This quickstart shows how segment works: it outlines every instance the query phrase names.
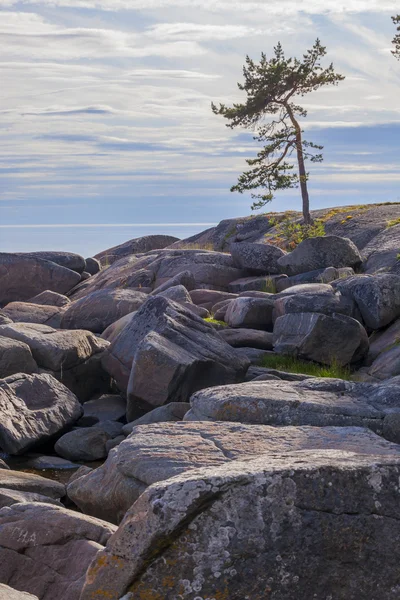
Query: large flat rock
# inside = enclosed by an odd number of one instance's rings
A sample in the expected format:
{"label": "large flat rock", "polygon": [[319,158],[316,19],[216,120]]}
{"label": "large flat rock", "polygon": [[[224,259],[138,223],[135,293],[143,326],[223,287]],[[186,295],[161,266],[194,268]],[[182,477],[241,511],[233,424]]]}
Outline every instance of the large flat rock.
{"label": "large flat rock", "polygon": [[[367,427],[384,436],[389,429],[389,424],[400,411],[400,389],[397,381],[390,381],[381,385],[349,382],[337,379],[324,379],[314,378],[301,381],[256,381],[235,385],[221,386],[202,390],[191,397],[191,409],[184,417],[185,421],[199,420],[226,421],[284,426],[292,425],[333,426],[360,426]],[[389,434],[392,441],[400,442],[400,437]]]}
{"label": "large flat rock", "polygon": [[122,519],[126,511],[146,488],[154,483],[198,467],[213,466],[266,453],[283,453],[291,450],[335,448],[367,453],[400,453],[400,447],[384,440],[366,429],[346,427],[289,427],[279,428],[260,425],[248,425],[229,423],[185,423],[164,423],[134,427],[130,436],[110,452],[107,461],[100,467],[76,479],[68,485],[68,495],[85,513],[117,523]]}
{"label": "large flat rock", "polygon": [[315,599],[356,600],[394,600],[400,585],[399,561],[400,553],[399,456],[364,455],[340,450],[304,450],[270,456],[264,455],[253,460],[228,462],[218,467],[195,469],[149,487],[131,508],[116,533],[93,561],[80,600],[135,598],[158,600],[217,598],[223,600],[264,600],[268,597],[283,600]]}

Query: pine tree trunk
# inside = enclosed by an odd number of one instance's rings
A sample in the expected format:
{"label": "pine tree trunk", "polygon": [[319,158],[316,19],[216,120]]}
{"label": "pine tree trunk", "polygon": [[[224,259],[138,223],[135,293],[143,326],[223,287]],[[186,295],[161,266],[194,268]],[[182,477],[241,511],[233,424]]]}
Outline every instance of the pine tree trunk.
{"label": "pine tree trunk", "polygon": [[301,128],[298,122],[295,118],[291,108],[287,103],[286,108],[296,132],[296,147],[299,171],[299,176],[302,199],[302,207],[304,223],[308,225],[312,223],[310,212],[310,207],[306,173],[303,153]]}

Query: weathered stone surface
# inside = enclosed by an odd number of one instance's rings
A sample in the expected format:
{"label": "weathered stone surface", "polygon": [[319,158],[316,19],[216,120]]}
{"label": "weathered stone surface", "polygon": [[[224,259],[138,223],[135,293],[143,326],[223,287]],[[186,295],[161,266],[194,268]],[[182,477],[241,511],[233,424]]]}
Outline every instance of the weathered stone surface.
{"label": "weathered stone surface", "polygon": [[76,397],[63,385],[49,375],[34,375],[18,374],[0,380],[0,447],[5,451],[11,454],[19,454],[34,445],[45,441],[79,419],[82,413],[81,405]]}
{"label": "weathered stone surface", "polygon": [[17,373],[35,373],[38,371],[38,367],[33,357],[28,345],[22,342],[8,338],[0,337],[0,378],[4,378]]}
{"label": "weathered stone surface", "polygon": [[276,285],[278,293],[279,292],[296,285],[308,283],[323,283],[327,284],[339,278],[345,278],[343,277],[354,275],[354,269],[347,267],[337,269],[333,267],[328,267],[323,269],[319,269],[309,272],[303,273],[289,277],[284,278],[277,280]]}
{"label": "weathered stone surface", "polygon": [[228,344],[234,347],[243,347],[256,348],[266,350],[273,350],[273,334],[270,332],[244,328],[236,329],[225,328],[220,331],[219,334]]}
{"label": "weathered stone surface", "polygon": [[56,330],[45,325],[33,324],[24,324],[20,324],[4,325],[0,326],[0,336],[18,340],[27,344],[30,348],[34,358],[39,366],[45,369],[49,369],[54,371],[67,370],[85,361],[95,354],[103,351],[109,345],[109,343],[94,336],[91,332],[78,330],[70,331]]}
{"label": "weathered stone surface", "polygon": [[138,419],[123,426],[122,431],[126,436],[130,434],[135,427],[139,425],[143,425],[168,422],[173,422],[182,421],[184,416],[190,408],[190,404],[185,402],[172,402],[168,404],[152,410]]}
{"label": "weathered stone surface", "polygon": [[190,292],[191,300],[192,298],[193,303],[204,308],[208,310],[212,310],[215,305],[220,302],[234,299],[238,296],[236,294],[214,290],[202,289],[197,289]]}
{"label": "weathered stone surface", "polygon": [[153,267],[156,271],[156,278],[155,285],[156,287],[164,283],[182,271],[188,270],[193,274],[198,288],[214,289],[225,291],[230,282],[247,274],[244,270],[238,269],[234,266],[232,258],[227,254],[209,251],[189,250],[176,250],[174,251],[166,251],[159,258]]}
{"label": "weathered stone surface", "polygon": [[64,329],[82,329],[98,333],[102,333],[110,325],[126,315],[138,309],[147,299],[147,295],[140,292],[127,289],[104,289],[92,293],[82,298],[71,303],[62,316],[61,327]]}
{"label": "weathered stone surface", "polygon": [[25,592],[18,591],[10,587],[0,583],[0,600],[38,600],[37,596],[34,596]]}
{"label": "weathered stone surface", "polygon": [[84,512],[114,522],[119,522],[125,513],[146,487],[154,483],[198,467],[217,466],[223,463],[267,453],[284,453],[290,450],[334,448],[339,448],[363,452],[373,452],[372,448],[382,448],[384,452],[400,452],[398,448],[368,431],[355,428],[327,428],[295,427],[275,428],[262,425],[246,425],[227,423],[193,423],[183,422],[134,427],[130,436],[111,452],[103,465],[75,480],[67,486],[68,495]]}
{"label": "weathered stone surface", "polygon": [[288,295],[275,299],[273,315],[274,320],[283,315],[294,313],[319,313],[331,316],[335,314],[343,314],[361,321],[361,317],[356,304],[352,297],[344,296],[339,292],[329,295],[325,293],[321,294],[296,293],[292,296]]}
{"label": "weathered stone surface", "polygon": [[362,253],[365,261],[364,265],[364,271],[368,273],[374,273],[383,268],[386,269],[395,266],[398,261],[397,258],[400,248],[400,225],[396,225],[391,227],[387,227],[369,242],[364,248]]}
{"label": "weathered stone surface", "polygon": [[287,279],[287,275],[272,275],[274,276],[269,276],[247,277],[231,282],[228,287],[229,291],[239,294],[249,291],[258,291],[270,293],[277,293],[277,282],[283,279]]}
{"label": "weathered stone surface", "polygon": [[237,357],[229,345],[225,343],[211,326],[182,306],[167,299],[157,296],[147,301],[125,327],[104,354],[102,361],[103,366],[114,379],[121,390],[128,392],[127,419],[132,420],[140,415],[140,411],[150,409],[174,401],[187,401],[195,390],[224,381],[232,383],[242,378],[248,366],[248,362]]}
{"label": "weathered stone surface", "polygon": [[174,286],[170,287],[164,291],[158,293],[153,295],[158,295],[169,299],[182,304],[187,303],[192,303],[192,300],[188,290],[181,284]]}
{"label": "weathered stone surface", "polygon": [[95,399],[91,400],[83,404],[83,417],[79,420],[79,425],[90,426],[100,422],[112,420],[117,421],[123,419],[126,413],[126,399],[117,394],[107,394]]}
{"label": "weathered stone surface", "polygon": [[124,328],[130,322],[132,318],[136,313],[138,311],[134,311],[122,317],[107,327],[101,335],[101,338],[111,343],[115,340]]}
{"label": "weathered stone surface", "polygon": [[366,326],[372,329],[378,329],[387,325],[400,316],[400,276],[389,274],[380,274],[373,276],[357,276],[335,282],[335,288],[344,295],[352,297],[357,304]]}
{"label": "weathered stone surface", "polygon": [[73,288],[80,281],[80,276],[74,271],[67,269],[56,264],[39,258],[33,258],[16,254],[0,253],[0,277],[2,283],[0,293],[0,305],[4,305],[14,301],[22,301],[27,300],[43,291],[48,290],[54,291],[64,294]]}
{"label": "weathered stone surface", "polygon": [[103,251],[95,255],[95,258],[104,266],[112,265],[116,261],[124,257],[135,254],[146,253],[152,250],[162,249],[178,241],[178,238],[166,235],[150,235],[132,239],[122,244]]}
{"label": "weathered stone surface", "polygon": [[274,274],[279,274],[281,271],[277,260],[286,255],[286,252],[276,246],[268,244],[262,244],[243,242],[241,243],[234,243],[230,245],[230,252],[235,266],[241,269],[247,269],[255,273],[263,274],[267,273]]}
{"label": "weathered stone surface", "polygon": [[393,600],[399,585],[398,563],[400,534],[398,492],[400,461],[398,456],[365,455],[338,450],[312,451],[307,450],[232,462],[216,468],[196,469],[150,487],[129,511],[120,527],[91,565],[81,600],[133,598],[151,598],[155,600],[174,600],[182,595],[189,600],[205,598],[265,600],[267,596],[281,600],[317,599],[356,600],[367,598],[374,600]]}
{"label": "weathered stone surface", "polygon": [[370,376],[376,380],[385,380],[400,375],[400,345],[395,344],[395,345],[383,351],[373,362],[367,371],[369,376]]}
{"label": "weathered stone surface", "polygon": [[184,416],[184,421],[202,420],[229,421],[285,426],[290,425],[311,425],[319,427],[332,426],[360,426],[367,427],[381,435],[383,431],[385,419],[392,414],[400,414],[400,393],[397,378],[384,384],[357,383],[334,379],[311,378],[303,381],[262,381],[210,388],[194,394],[191,399],[191,410]]}
{"label": "weathered stone surface", "polygon": [[111,437],[103,430],[97,427],[86,427],[84,428],[78,428],[63,435],[56,443],[54,449],[59,455],[66,459],[76,461],[92,461],[101,459],[107,457],[106,443]]}
{"label": "weathered stone surface", "polygon": [[[62,506],[60,501],[46,496],[41,494],[34,493],[21,491],[15,491],[0,487],[0,508],[7,506],[12,506],[13,504],[30,502],[31,503],[36,502],[52,504],[58,506]],[[1,600],[1,589],[0,587],[0,600]]]}
{"label": "weathered stone surface", "polygon": [[69,298],[62,294],[48,290],[45,290],[39,294],[29,299],[29,303],[38,305],[49,306],[55,306],[62,307],[67,306],[70,302]]}
{"label": "weathered stone surface", "polygon": [[57,506],[42,503],[21,503],[0,510],[0,580],[36,595],[42,600],[77,600],[84,582],[86,570],[98,551],[103,547],[115,529],[112,525]]}
{"label": "weathered stone surface", "polygon": [[105,421],[101,421],[91,427],[99,429],[108,434],[109,438],[114,439],[122,435],[123,424],[121,422],[110,420]]}
{"label": "weathered stone surface", "polygon": [[316,283],[304,283],[300,284],[294,285],[276,294],[276,298],[281,298],[287,296],[292,296],[296,294],[307,294],[316,295],[314,294],[331,296],[334,292],[334,288],[330,284]]}
{"label": "weathered stone surface", "polygon": [[279,259],[278,263],[282,271],[290,276],[325,268],[330,267],[340,268],[341,267],[350,267],[354,268],[360,266],[362,262],[362,258],[356,246],[349,239],[330,235],[323,237],[319,237],[309,238],[300,243],[292,252]]}
{"label": "weathered stone surface", "polygon": [[24,302],[11,302],[2,309],[2,314],[6,316],[16,323],[34,323],[47,325],[56,328],[60,328],[62,316],[64,309],[61,307],[49,306]]}
{"label": "weathered stone surface", "polygon": [[318,313],[292,313],[277,318],[274,327],[274,349],[277,353],[286,354],[329,365],[333,363],[340,365],[345,365],[360,360],[367,354],[369,345],[367,333],[361,324],[356,319],[340,314],[329,316]]}
{"label": "weathered stone surface", "polygon": [[383,352],[390,349],[400,342],[400,319],[398,319],[384,330],[378,331],[374,331],[370,338],[370,345],[368,357],[369,362],[371,363]]}
{"label": "weathered stone surface", "polygon": [[225,320],[230,327],[236,328],[240,327],[250,329],[272,329],[272,322],[274,303],[272,294],[270,298],[263,298],[241,297],[237,298],[230,303],[225,314]]}
{"label": "weathered stone surface", "polygon": [[48,497],[48,498],[58,500],[64,496],[66,492],[64,485],[56,481],[31,473],[27,473],[19,471],[8,470],[0,469],[0,488],[12,491],[24,493],[39,494]]}
{"label": "weathered stone surface", "polygon": [[101,266],[100,262],[96,259],[92,257],[90,257],[85,259],[86,264],[85,271],[89,273],[90,275],[94,275],[98,273],[100,271],[101,267]]}
{"label": "weathered stone surface", "polygon": [[83,257],[75,253],[59,251],[38,251],[36,252],[18,253],[20,256],[49,261],[55,263],[60,266],[76,272],[80,274],[85,270],[86,263]]}
{"label": "weathered stone surface", "polygon": [[189,271],[182,271],[171,278],[153,290],[149,295],[157,295],[171,288],[179,285],[183,285],[188,291],[194,290],[196,286],[196,281],[194,275]]}

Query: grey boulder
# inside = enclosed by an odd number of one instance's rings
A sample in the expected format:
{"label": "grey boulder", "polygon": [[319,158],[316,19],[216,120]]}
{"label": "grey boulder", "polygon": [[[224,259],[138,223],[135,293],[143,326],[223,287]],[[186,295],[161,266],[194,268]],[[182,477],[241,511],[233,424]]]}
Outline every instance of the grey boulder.
{"label": "grey boulder", "polygon": [[83,257],[75,253],[60,251],[36,251],[38,252],[19,253],[21,256],[49,261],[57,264],[62,267],[66,268],[81,274],[85,269],[86,263]]}
{"label": "grey boulder", "polygon": [[273,334],[270,332],[244,328],[234,329],[226,328],[219,331],[219,335],[230,345],[234,347],[244,347],[255,348],[265,350],[273,350]]}
{"label": "grey boulder", "polygon": [[182,306],[165,298],[156,296],[150,298],[136,313],[103,355],[102,364],[107,371],[115,380],[119,388],[128,395],[127,419],[132,420],[148,410],[172,401],[187,401],[192,393],[198,389],[223,382],[232,383],[242,379],[248,366],[249,362],[236,356],[231,348],[210,325]]}
{"label": "grey boulder", "polygon": [[48,325],[49,327],[59,328],[61,324],[62,316],[64,309],[61,307],[37,304],[25,302],[11,302],[2,309],[2,315],[6,316],[16,323],[32,323]]}
{"label": "grey boulder", "polygon": [[247,269],[255,273],[263,274],[267,273],[274,274],[280,273],[280,268],[277,260],[287,255],[284,251],[278,247],[268,244],[263,244],[244,242],[239,243],[234,243],[230,245],[230,252],[235,266],[241,269]]}
{"label": "grey boulder", "polygon": [[171,402],[169,404],[156,408],[134,421],[123,426],[122,431],[125,436],[129,435],[136,426],[168,422],[175,422],[182,421],[186,413],[190,408],[189,403],[183,402]]}
{"label": "grey boulder", "polygon": [[46,290],[30,299],[29,302],[32,304],[48,306],[55,306],[62,307],[66,306],[70,304],[70,300],[67,296],[48,290]]}
{"label": "grey boulder", "polygon": [[95,333],[102,333],[110,325],[126,315],[138,309],[145,302],[147,298],[146,294],[128,289],[105,289],[91,293],[84,297],[71,303],[62,316],[61,327],[64,329],[81,329],[91,331]]}
{"label": "grey boulder", "polygon": [[149,487],[128,512],[118,530],[91,564],[80,600],[96,600],[99,596],[111,600],[145,598],[173,600],[183,596],[188,600],[217,598],[233,600],[274,598],[281,600],[317,599],[354,600],[394,600],[399,585],[400,533],[398,490],[400,459],[397,454],[385,456],[338,450],[289,451],[280,456],[262,456],[249,460],[230,462],[221,466],[193,470]]}
{"label": "grey boulder", "polygon": [[114,525],[48,503],[20,503],[0,510],[0,580],[36,595],[42,600],[78,600],[84,583],[87,568],[96,555],[115,531]]}
{"label": "grey boulder", "polygon": [[39,375],[18,374],[0,380],[0,447],[9,454],[18,454],[37,444],[44,442],[78,420],[82,413],[81,405],[75,395],[68,389],[51,376],[43,374]]}
{"label": "grey boulder", "polygon": [[273,321],[273,311],[274,305],[273,296],[269,297],[266,294],[266,298],[240,297],[231,301],[226,311],[224,319],[229,326],[233,328],[260,329],[271,329]]}
{"label": "grey boulder", "polygon": [[274,348],[275,352],[309,360],[328,365],[335,364],[343,366],[361,360],[368,352],[369,343],[367,334],[364,328],[356,319],[340,314],[334,314],[330,316],[318,313],[299,313],[286,314],[277,318],[274,325]]}
{"label": "grey boulder", "polygon": [[166,247],[180,240],[176,237],[165,235],[150,235],[137,238],[135,238],[124,243],[113,247],[96,254],[94,258],[98,260],[103,266],[107,266],[124,257],[135,254],[148,252],[152,250],[161,249]]}
{"label": "grey boulder", "polygon": [[291,276],[319,269],[324,269],[328,267],[336,267],[334,268],[349,267],[356,268],[360,266],[362,262],[362,258],[355,244],[348,239],[336,236],[319,237],[309,238],[300,243],[292,252],[284,256],[278,260],[278,264],[283,272]]}
{"label": "grey boulder", "polygon": [[72,289],[80,280],[80,275],[76,272],[41,258],[34,258],[16,254],[0,253],[0,277],[2,283],[0,293],[0,305],[4,305],[14,301],[24,301],[46,290],[49,290],[64,294]]}
{"label": "grey boulder", "polygon": [[79,461],[92,461],[101,459],[107,457],[106,444],[111,437],[105,431],[97,427],[77,428],[63,435],[56,443],[54,448],[57,454],[68,460]]}
{"label": "grey boulder", "polygon": [[374,330],[379,329],[389,324],[400,316],[400,276],[392,274],[379,274],[374,276],[357,276],[335,282],[335,288],[344,295],[353,298],[357,305],[364,321],[367,327]]}
{"label": "grey boulder", "polygon": [[31,351],[28,345],[22,342],[16,340],[3,337],[0,337],[0,379],[4,378],[17,373],[34,373],[38,372],[38,366],[32,355]]}

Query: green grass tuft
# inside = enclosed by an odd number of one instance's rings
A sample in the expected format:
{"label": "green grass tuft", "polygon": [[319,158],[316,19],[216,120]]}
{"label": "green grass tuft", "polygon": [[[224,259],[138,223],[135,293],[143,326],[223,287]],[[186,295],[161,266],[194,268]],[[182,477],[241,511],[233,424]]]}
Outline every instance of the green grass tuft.
{"label": "green grass tuft", "polygon": [[400,217],[395,219],[394,219],[387,222],[386,228],[389,228],[397,225],[400,224]]}
{"label": "green grass tuft", "polygon": [[211,318],[213,317],[207,317],[209,318],[204,318],[204,322],[205,321],[209,323],[212,324],[221,325],[219,326],[227,327],[227,323],[226,323],[223,321],[218,320]]}
{"label": "green grass tuft", "polygon": [[290,356],[275,354],[277,355],[266,355],[261,359],[260,366],[273,369],[279,370],[290,373],[295,373],[316,376],[314,377],[333,378],[337,378],[345,380],[350,380],[351,372],[348,367],[342,367],[334,363],[330,366],[326,365],[320,365],[316,363],[298,359]]}

